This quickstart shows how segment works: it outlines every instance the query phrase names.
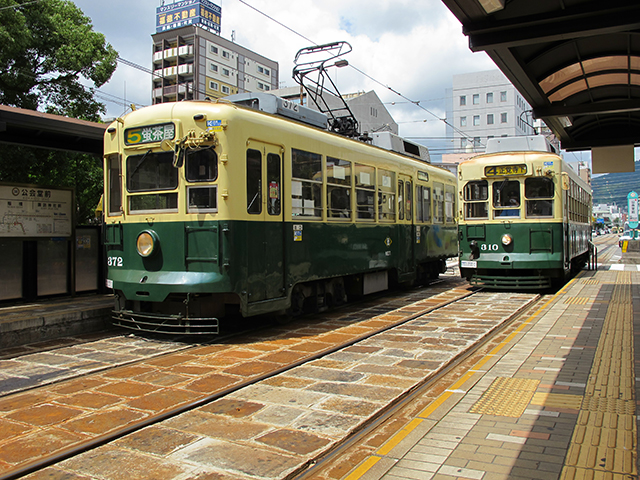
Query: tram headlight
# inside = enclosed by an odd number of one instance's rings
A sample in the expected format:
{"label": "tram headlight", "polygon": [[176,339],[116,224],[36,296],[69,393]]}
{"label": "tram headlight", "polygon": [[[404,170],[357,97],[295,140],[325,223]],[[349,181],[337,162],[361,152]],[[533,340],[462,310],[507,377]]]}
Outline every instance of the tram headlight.
{"label": "tram headlight", "polygon": [[513,239],[511,235],[509,234],[504,234],[502,237],[501,241],[504,246],[506,246],[510,245],[513,241]]}
{"label": "tram headlight", "polygon": [[139,234],[137,239],[136,244],[137,251],[139,255],[146,258],[150,256],[157,250],[159,245],[159,241],[156,233],[152,231],[144,231]]}

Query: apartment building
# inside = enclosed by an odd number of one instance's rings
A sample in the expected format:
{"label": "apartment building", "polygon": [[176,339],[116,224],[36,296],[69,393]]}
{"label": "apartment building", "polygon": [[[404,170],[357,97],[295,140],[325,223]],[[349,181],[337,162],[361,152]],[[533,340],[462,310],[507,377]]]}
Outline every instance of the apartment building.
{"label": "apartment building", "polygon": [[158,32],[153,35],[153,74],[152,104],[191,99],[218,98],[238,93],[251,92],[267,92],[277,88],[279,81],[279,72],[278,63],[243,47],[220,36],[199,24],[194,24]]}

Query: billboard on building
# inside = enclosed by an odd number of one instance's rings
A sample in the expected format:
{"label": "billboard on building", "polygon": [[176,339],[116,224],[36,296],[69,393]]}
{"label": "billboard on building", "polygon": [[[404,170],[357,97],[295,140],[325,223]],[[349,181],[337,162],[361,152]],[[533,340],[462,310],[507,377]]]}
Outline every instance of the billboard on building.
{"label": "billboard on building", "polygon": [[156,12],[156,33],[160,33],[173,29],[191,25],[197,25],[202,26],[215,33],[220,35],[221,15],[221,7],[208,0],[183,0],[167,5],[157,7]]}

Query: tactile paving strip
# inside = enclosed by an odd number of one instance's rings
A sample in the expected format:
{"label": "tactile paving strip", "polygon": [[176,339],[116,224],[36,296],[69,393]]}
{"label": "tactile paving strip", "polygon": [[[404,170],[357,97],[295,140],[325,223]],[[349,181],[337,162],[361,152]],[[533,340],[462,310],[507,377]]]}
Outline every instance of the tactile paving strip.
{"label": "tactile paving strip", "polygon": [[540,382],[539,380],[531,379],[524,379],[504,377],[497,377],[470,410],[471,413],[484,414],[511,417],[519,417],[523,414],[532,398]]}
{"label": "tactile paving strip", "polygon": [[636,431],[634,393],[631,379],[635,378],[634,367],[633,336],[633,313],[629,272],[620,272],[617,277],[611,301],[608,308],[586,389],[561,476],[561,480],[569,480],[587,478],[637,478],[636,453]]}
{"label": "tactile paving strip", "polygon": [[568,304],[583,305],[587,304],[590,299],[591,298],[585,297],[568,297],[564,302],[564,304]]}

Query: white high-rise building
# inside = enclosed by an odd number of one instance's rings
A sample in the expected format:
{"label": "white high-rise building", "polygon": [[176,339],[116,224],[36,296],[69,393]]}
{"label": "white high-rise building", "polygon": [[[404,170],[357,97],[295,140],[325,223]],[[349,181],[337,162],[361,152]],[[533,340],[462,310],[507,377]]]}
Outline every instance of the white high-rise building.
{"label": "white high-rise building", "polygon": [[529,135],[535,134],[530,106],[500,70],[494,70],[454,75],[452,81],[452,88],[447,91],[447,138],[452,139],[454,152],[460,154],[483,153],[488,138]]}

